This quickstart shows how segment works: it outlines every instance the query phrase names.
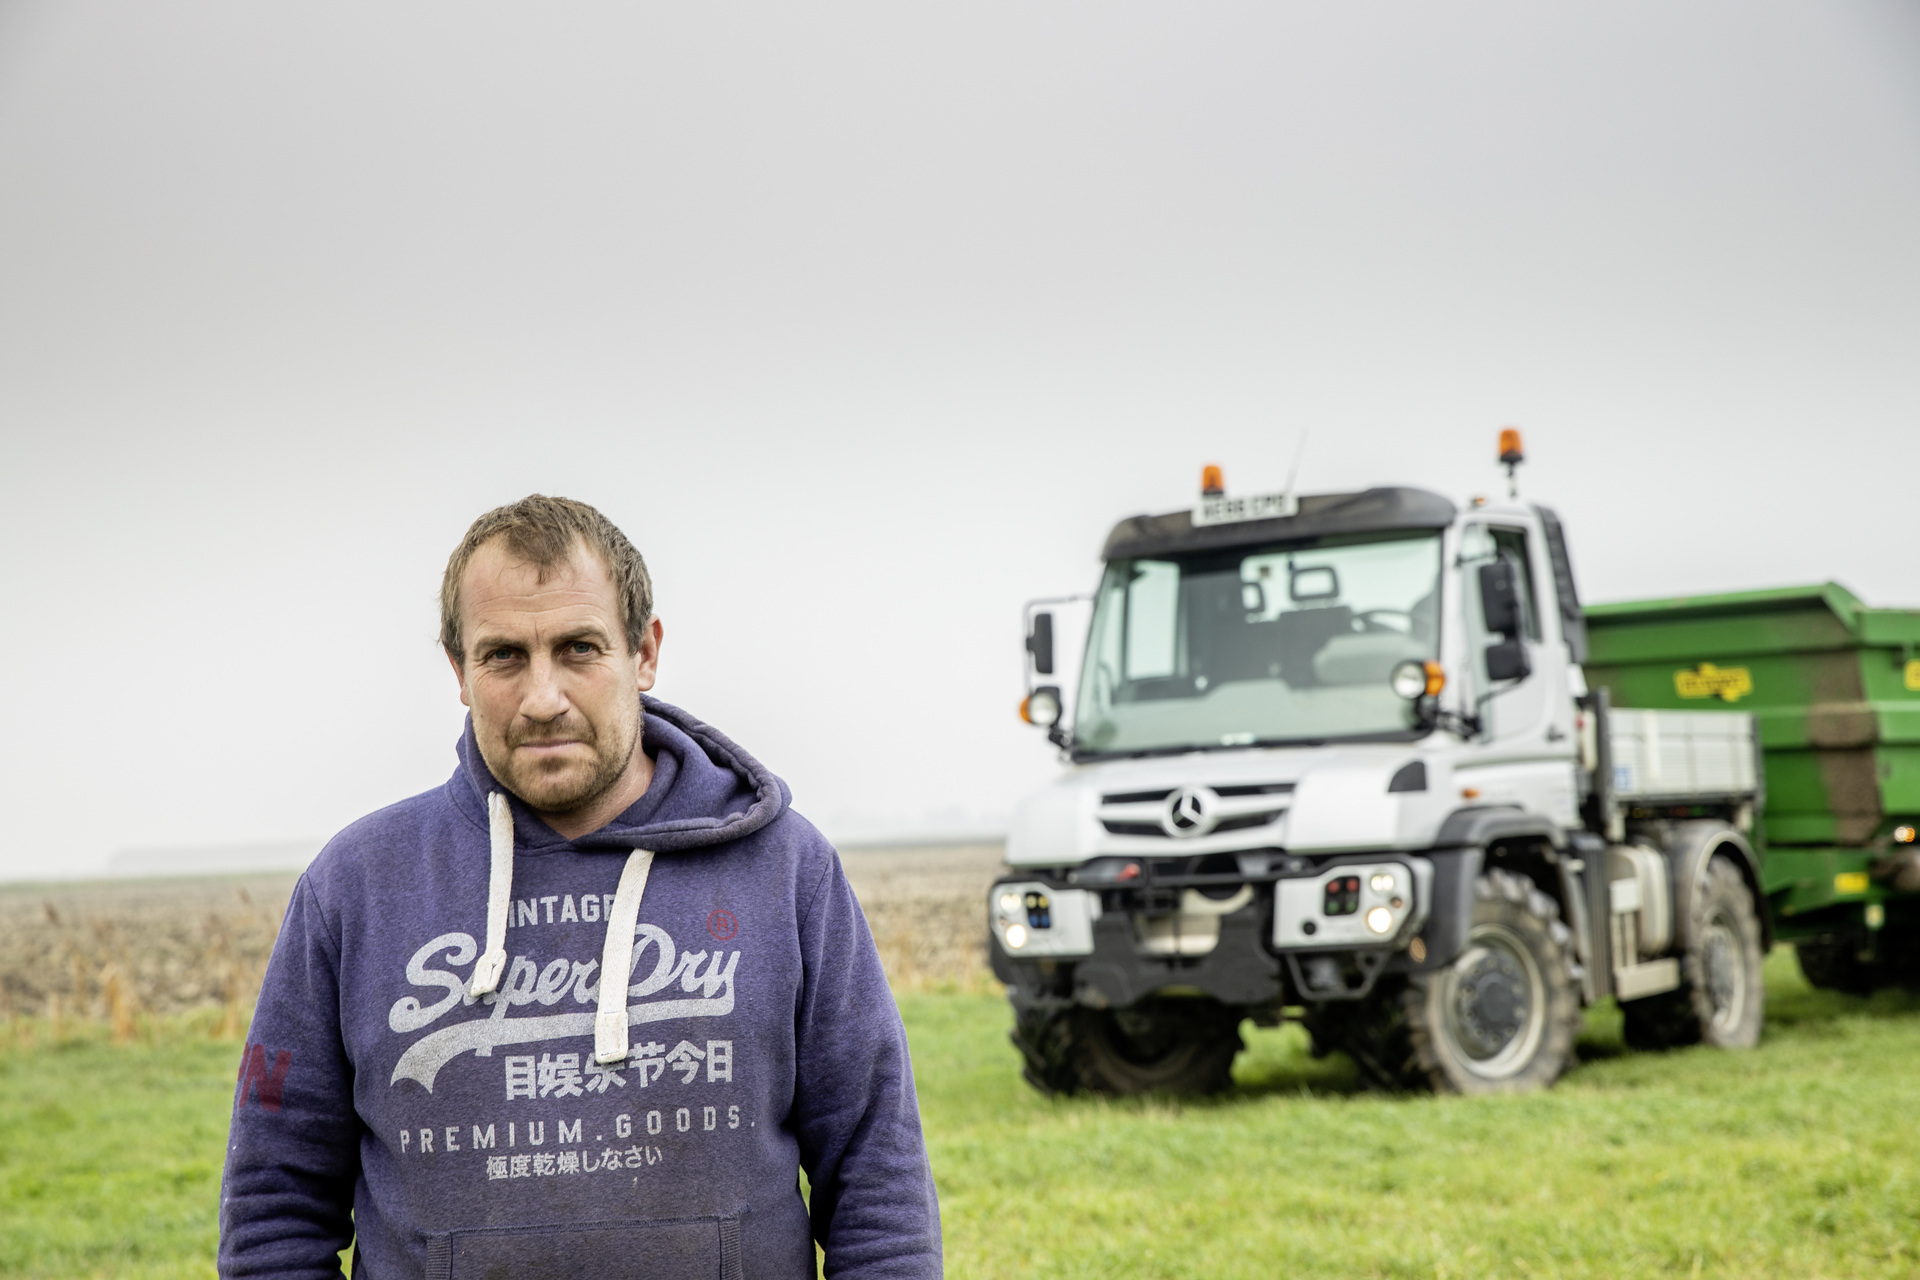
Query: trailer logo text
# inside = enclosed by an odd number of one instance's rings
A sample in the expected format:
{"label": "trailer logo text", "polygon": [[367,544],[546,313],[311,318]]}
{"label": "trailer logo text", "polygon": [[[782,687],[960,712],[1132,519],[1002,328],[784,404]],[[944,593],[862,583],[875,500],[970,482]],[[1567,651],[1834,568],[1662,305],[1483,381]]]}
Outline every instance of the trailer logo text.
{"label": "trailer logo text", "polygon": [[1674,678],[1676,690],[1680,698],[1689,699],[1715,698],[1727,702],[1733,702],[1753,692],[1754,687],[1750,671],[1746,667],[1721,668],[1711,663],[1702,662],[1695,669],[1676,671]]}

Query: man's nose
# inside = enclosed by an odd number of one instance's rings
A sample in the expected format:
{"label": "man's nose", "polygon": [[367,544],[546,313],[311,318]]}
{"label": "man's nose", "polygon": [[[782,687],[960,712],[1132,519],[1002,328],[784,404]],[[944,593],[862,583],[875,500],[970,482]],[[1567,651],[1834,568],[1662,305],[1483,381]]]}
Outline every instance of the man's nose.
{"label": "man's nose", "polygon": [[552,721],[564,715],[570,708],[570,703],[559,683],[557,665],[549,658],[537,656],[530,665],[530,680],[521,704],[520,713],[529,719],[540,722]]}

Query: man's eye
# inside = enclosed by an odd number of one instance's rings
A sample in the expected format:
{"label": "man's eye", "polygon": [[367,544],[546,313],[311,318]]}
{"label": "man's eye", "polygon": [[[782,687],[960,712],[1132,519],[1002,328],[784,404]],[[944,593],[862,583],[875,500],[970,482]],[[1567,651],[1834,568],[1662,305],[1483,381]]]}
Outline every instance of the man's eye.
{"label": "man's eye", "polygon": [[487,656],[489,661],[499,662],[512,660],[516,656],[513,650],[509,648],[499,648],[490,652]]}
{"label": "man's eye", "polygon": [[574,642],[570,647],[570,652],[576,656],[589,656],[595,652],[595,647],[587,642]]}

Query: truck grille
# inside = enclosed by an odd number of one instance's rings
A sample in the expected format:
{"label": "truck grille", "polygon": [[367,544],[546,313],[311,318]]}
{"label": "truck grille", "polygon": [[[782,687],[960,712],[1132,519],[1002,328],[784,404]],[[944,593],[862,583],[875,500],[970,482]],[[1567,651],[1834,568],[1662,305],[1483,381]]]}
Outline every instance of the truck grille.
{"label": "truck grille", "polygon": [[1190,833],[1196,836],[1262,827],[1278,819],[1288,808],[1285,798],[1296,788],[1290,781],[1186,788],[1169,788],[1103,794],[1096,816],[1108,834],[1161,839],[1174,839],[1177,829],[1169,830],[1170,804],[1178,791],[1190,790],[1199,796],[1207,818]]}

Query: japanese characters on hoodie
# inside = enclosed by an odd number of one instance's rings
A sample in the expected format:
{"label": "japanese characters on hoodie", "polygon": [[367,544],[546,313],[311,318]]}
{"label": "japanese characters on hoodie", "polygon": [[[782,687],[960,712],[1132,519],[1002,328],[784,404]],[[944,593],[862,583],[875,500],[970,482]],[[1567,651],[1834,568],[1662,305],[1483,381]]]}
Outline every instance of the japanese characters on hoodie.
{"label": "japanese characters on hoodie", "polygon": [[[219,1266],[222,1276],[337,1277],[337,1253],[354,1241],[356,1277],[474,1277],[811,1277],[817,1238],[832,1277],[937,1277],[941,1271],[938,1214],[902,1028],[862,914],[829,844],[790,807],[785,785],[725,736],[669,705],[645,697],[643,741],[656,766],[647,794],[609,826],[568,842],[505,793],[482,760],[469,723],[449,782],[355,823],[330,843],[297,885],[276,944],[242,1060],[222,1195]],[[595,1017],[608,916],[633,849],[655,853],[638,907],[627,984],[628,1057],[596,1062]],[[474,996],[501,830],[510,815],[504,970],[494,991]],[[796,1177],[804,1168],[810,1185],[811,1220]]]}

